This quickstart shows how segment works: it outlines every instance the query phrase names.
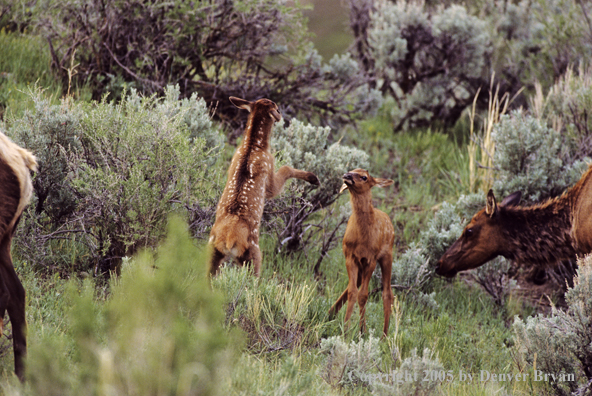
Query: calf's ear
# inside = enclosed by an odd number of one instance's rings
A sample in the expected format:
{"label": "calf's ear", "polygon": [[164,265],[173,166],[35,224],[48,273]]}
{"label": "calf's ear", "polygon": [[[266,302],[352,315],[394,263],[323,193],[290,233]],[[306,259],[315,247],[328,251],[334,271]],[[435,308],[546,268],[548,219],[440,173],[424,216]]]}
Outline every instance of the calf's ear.
{"label": "calf's ear", "polygon": [[390,179],[376,178],[374,179],[376,187],[379,187],[383,188],[388,186],[394,183],[394,181]]}
{"label": "calf's ear", "polygon": [[253,103],[243,99],[231,96],[229,99],[237,108],[244,109],[250,112],[251,112],[253,107]]}

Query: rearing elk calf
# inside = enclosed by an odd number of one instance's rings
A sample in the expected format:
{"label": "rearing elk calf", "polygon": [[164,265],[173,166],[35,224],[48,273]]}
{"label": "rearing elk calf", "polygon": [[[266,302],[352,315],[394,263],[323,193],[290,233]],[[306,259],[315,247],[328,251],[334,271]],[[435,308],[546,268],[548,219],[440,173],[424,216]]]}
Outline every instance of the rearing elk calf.
{"label": "rearing elk calf", "polygon": [[36,160],[32,154],[16,145],[0,132],[0,337],[2,334],[4,325],[3,320],[5,312],[8,311],[12,327],[15,372],[20,380],[24,381],[24,360],[26,351],[25,291],[14,269],[10,252],[12,239],[16,226],[25,207],[28,203],[32,194],[32,185],[29,171],[36,169]]}
{"label": "rearing elk calf", "polygon": [[298,178],[315,185],[321,184],[314,173],[294,169],[288,166],[283,166],[274,174],[274,158],[270,151],[270,142],[273,125],[281,120],[281,116],[275,103],[267,99],[262,99],[252,102],[230,96],[230,101],[237,107],[250,112],[243,142],[233,156],[228,173],[228,180],[217,208],[215,223],[212,228],[209,241],[212,251],[210,272],[213,276],[218,270],[221,262],[226,256],[230,256],[241,264],[251,261],[256,276],[260,276],[261,254],[259,246],[259,228],[264,206],[265,200],[277,196],[281,191],[286,181],[291,178]]}
{"label": "rearing elk calf", "polygon": [[346,260],[346,266],[349,279],[348,286],[329,311],[329,316],[333,317],[340,309],[347,300],[348,304],[345,317],[346,324],[352,315],[356,300],[360,308],[360,330],[365,330],[365,308],[368,297],[368,288],[371,277],[378,261],[381,268],[382,278],[382,291],[384,314],[383,336],[386,336],[389,325],[391,307],[393,300],[393,295],[390,284],[391,279],[392,253],[394,242],[394,228],[390,219],[387,214],[374,208],[372,204],[371,188],[375,186],[386,187],[394,182],[387,179],[373,178],[366,170],[356,169],[342,176],[344,183],[340,192],[348,188],[353,213],[348,221],[343,241],[343,250]]}
{"label": "rearing elk calf", "polygon": [[536,264],[555,263],[561,260],[573,258],[578,254],[582,255],[592,252],[592,167],[589,167],[581,179],[561,196],[530,207],[517,207],[522,193],[516,192],[508,196],[498,206],[492,190],[488,192],[486,208],[477,213],[465,228],[461,236],[448,250],[437,263],[436,273],[452,278],[457,272],[478,267],[499,255],[518,262]]}

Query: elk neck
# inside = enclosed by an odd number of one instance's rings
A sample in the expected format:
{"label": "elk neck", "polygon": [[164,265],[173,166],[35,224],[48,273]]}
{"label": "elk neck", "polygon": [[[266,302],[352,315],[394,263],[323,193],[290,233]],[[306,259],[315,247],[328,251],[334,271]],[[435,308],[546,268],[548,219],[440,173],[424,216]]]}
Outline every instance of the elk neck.
{"label": "elk neck", "polygon": [[372,204],[372,196],[369,190],[368,192],[361,194],[357,194],[350,191],[350,200],[352,208],[352,219],[358,224],[358,228],[362,231],[362,235],[369,235],[364,231],[371,228],[374,223],[375,217],[374,208]]}
{"label": "elk neck", "polygon": [[501,254],[507,258],[526,263],[539,263],[544,262],[553,263],[565,259],[575,257],[576,251],[572,235],[572,197],[567,193],[562,196],[531,207],[504,208],[499,212],[502,232],[506,242],[506,250]]}

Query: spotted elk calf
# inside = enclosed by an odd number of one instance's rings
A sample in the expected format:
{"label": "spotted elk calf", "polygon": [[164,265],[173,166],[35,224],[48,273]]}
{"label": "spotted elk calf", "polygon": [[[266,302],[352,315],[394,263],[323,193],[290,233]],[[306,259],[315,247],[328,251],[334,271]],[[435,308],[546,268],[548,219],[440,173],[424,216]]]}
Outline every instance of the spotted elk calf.
{"label": "spotted elk calf", "polygon": [[340,192],[349,189],[352,213],[349,219],[343,241],[343,249],[349,281],[348,286],[329,311],[329,316],[333,317],[340,309],[347,300],[348,303],[344,322],[348,322],[353,312],[355,301],[360,306],[360,330],[365,330],[365,308],[369,293],[368,289],[370,280],[377,263],[380,265],[382,276],[382,291],[384,314],[383,337],[388,331],[393,295],[390,282],[391,278],[392,252],[394,241],[394,228],[390,219],[387,214],[373,207],[372,202],[371,188],[375,186],[384,187],[392,184],[393,180],[374,178],[365,170],[361,169],[356,169],[342,176],[344,183]]}
{"label": "spotted elk calf", "polygon": [[241,263],[251,262],[256,276],[260,276],[261,256],[259,245],[259,229],[265,201],[278,195],[289,178],[301,179],[315,185],[320,184],[316,175],[310,172],[302,171],[284,165],[274,174],[274,158],[270,150],[271,131],[275,122],[279,122],[282,118],[275,103],[267,99],[262,99],[252,102],[230,96],[230,101],[239,108],[250,112],[243,142],[233,156],[228,173],[228,180],[217,208],[215,223],[211,231],[209,242],[212,252],[210,267],[210,274],[215,275],[223,259],[228,256]]}
{"label": "spotted elk calf", "polygon": [[457,272],[478,267],[499,255],[516,262],[539,265],[552,264],[565,259],[570,259],[592,252],[592,167],[590,167],[578,182],[561,196],[533,206],[525,207],[518,206],[521,196],[519,191],[508,196],[498,205],[492,190],[488,193],[486,207],[477,213],[465,228],[461,236],[437,262],[436,273],[448,277],[454,276]]}
{"label": "spotted elk calf", "polygon": [[37,165],[34,155],[18,146],[0,132],[0,336],[4,329],[3,317],[8,312],[12,326],[15,373],[20,380],[24,381],[24,362],[26,351],[25,291],[14,269],[11,256],[11,241],[22,212],[30,200],[33,191],[30,170],[35,170]]}

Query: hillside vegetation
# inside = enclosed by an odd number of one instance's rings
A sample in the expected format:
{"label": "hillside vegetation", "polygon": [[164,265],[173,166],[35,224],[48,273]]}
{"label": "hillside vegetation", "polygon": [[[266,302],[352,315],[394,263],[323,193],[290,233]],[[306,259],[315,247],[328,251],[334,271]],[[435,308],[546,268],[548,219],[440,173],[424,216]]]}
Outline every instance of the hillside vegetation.
{"label": "hillside vegetation", "polygon": [[[557,196],[579,180],[591,161],[592,70],[586,63],[592,52],[591,4],[573,0],[494,2],[352,0],[332,2],[349,16],[349,26],[319,28],[332,6],[273,0],[169,2],[74,0],[0,1],[0,130],[36,155],[40,166],[33,179],[34,195],[19,224],[12,247],[15,266],[27,292],[28,350],[26,383],[20,384],[13,373],[10,326],[0,341],[0,386],[6,395],[255,395],[592,395],[591,256],[535,269],[500,258],[448,280],[435,275],[436,261],[460,235],[473,214],[484,207],[490,187],[500,199],[519,189],[526,205]],[[229,263],[214,280],[207,277],[206,245],[231,158],[246,123],[246,114],[231,106],[228,95],[253,100],[264,96],[276,102],[285,120],[274,127],[272,142],[276,163],[314,172],[322,182],[319,187],[292,180],[279,197],[266,203],[261,229],[262,273],[258,279],[246,268]],[[396,232],[391,282],[395,296],[388,335],[380,340],[383,318],[379,274],[374,273],[365,315],[369,332],[359,333],[357,308],[346,330],[343,310],[332,320],[327,312],[349,283],[340,242],[351,210],[347,193],[339,194],[343,173],[358,167],[396,182],[392,187],[373,190],[373,205],[390,215]],[[348,49],[330,57],[334,37],[350,41]],[[312,38],[305,15],[310,16],[318,37]]]}

